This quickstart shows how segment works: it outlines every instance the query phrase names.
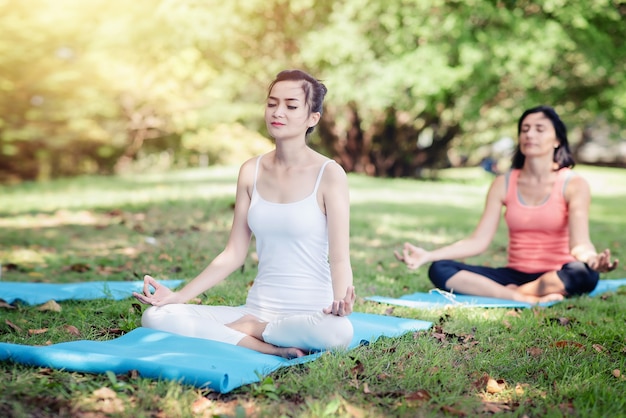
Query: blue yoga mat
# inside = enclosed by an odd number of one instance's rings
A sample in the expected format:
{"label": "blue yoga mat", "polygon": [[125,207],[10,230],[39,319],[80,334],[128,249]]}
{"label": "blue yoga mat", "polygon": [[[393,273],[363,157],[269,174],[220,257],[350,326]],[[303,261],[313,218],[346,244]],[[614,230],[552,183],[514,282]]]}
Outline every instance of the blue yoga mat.
{"label": "blue yoga mat", "polygon": [[[480,308],[497,307],[524,308],[536,306],[528,303],[504,299],[466,295],[454,294],[436,289],[428,293],[419,292],[402,296],[398,298],[375,296],[365,297],[366,300],[400,306],[423,309],[433,309],[445,307],[465,307]],[[589,294],[589,296],[596,296],[600,294],[615,290],[621,286],[626,286],[626,278],[622,279],[606,280],[600,280],[594,291]],[[550,306],[560,302],[539,303],[539,306]]]}
{"label": "blue yoga mat", "polygon": [[[29,365],[89,373],[104,373],[108,370],[120,375],[136,369],[142,377],[178,381],[182,383],[226,393],[240,386],[257,382],[264,376],[280,368],[310,361],[319,357],[323,353],[316,353],[301,358],[288,360],[280,357],[260,353],[246,348],[208,340],[186,337],[145,328],[138,328],[116,339],[107,341],[76,341],[43,346],[33,346],[5,343],[0,343],[0,361],[9,361]],[[413,331],[426,330],[432,326],[432,322],[364,313],[353,313],[349,317],[353,324],[355,333],[350,349],[374,341],[381,336],[394,337]]]}
{"label": "blue yoga mat", "polygon": [[[109,299],[120,300],[131,297],[133,291],[142,292],[144,281],[134,281],[130,282],[122,281],[102,281],[71,283],[40,283],[6,282],[0,281],[0,298],[10,304],[18,300],[31,305],[36,305],[44,303],[50,300],[60,301],[69,300],[78,300]],[[158,282],[170,288],[174,288],[181,284],[184,280],[161,280]]]}

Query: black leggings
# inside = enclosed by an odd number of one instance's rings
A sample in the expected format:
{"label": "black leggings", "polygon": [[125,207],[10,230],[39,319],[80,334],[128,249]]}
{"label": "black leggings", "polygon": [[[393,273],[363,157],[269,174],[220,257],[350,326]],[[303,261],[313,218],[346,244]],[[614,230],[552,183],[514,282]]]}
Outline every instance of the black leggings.
{"label": "black leggings", "polygon": [[[506,267],[495,268],[483,266],[471,265],[451,260],[441,260],[431,264],[428,273],[430,279],[436,287],[448,291],[452,291],[446,286],[447,280],[459,271],[469,271],[481,275],[498,283],[504,285],[514,284],[519,286],[534,281],[546,272],[536,273],[526,273]],[[556,273],[563,283],[568,296],[579,295],[593,291],[595,288],[599,279],[599,273],[591,269],[584,263],[578,261],[574,261],[563,265]]]}

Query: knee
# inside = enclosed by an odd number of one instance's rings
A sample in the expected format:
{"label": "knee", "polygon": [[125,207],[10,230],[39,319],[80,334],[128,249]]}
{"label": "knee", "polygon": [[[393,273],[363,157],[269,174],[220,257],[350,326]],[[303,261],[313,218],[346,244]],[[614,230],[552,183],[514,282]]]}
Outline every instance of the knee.
{"label": "knee", "polygon": [[164,311],[161,307],[151,306],[145,310],[142,315],[141,322],[141,326],[148,328],[158,328],[158,325],[161,321],[163,317]]}
{"label": "knee", "polygon": [[262,334],[263,341],[282,347],[295,347],[309,351],[329,350],[339,348],[347,348],[351,343],[354,332],[351,321],[346,317],[340,317],[320,312],[313,314],[295,315],[268,323]]}
{"label": "knee", "polygon": [[428,271],[428,276],[431,281],[436,287],[440,289],[447,290],[446,284],[449,278],[459,271],[456,267],[456,263],[450,260],[439,260],[441,261],[436,261],[431,264]]}
{"label": "knee", "polygon": [[568,296],[581,295],[593,291],[598,283],[599,277],[599,273],[591,269],[587,264],[577,261],[575,262],[571,262],[563,266],[563,267],[557,274],[563,283],[566,292]]}
{"label": "knee", "polygon": [[320,325],[322,345],[324,349],[340,349],[347,348],[352,341],[354,334],[353,326],[348,317],[343,317],[327,315]]}

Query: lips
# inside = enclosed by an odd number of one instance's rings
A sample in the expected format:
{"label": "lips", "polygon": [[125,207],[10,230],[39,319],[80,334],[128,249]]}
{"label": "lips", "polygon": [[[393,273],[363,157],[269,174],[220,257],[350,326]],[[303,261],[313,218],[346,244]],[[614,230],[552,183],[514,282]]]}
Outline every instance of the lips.
{"label": "lips", "polygon": [[284,126],[284,124],[279,122],[271,122],[271,125],[274,126]]}

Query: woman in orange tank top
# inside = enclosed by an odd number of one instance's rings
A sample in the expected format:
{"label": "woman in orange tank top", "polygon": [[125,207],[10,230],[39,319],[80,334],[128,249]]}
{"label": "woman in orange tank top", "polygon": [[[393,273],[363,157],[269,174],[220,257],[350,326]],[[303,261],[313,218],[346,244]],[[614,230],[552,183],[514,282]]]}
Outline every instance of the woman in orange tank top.
{"label": "woman in orange tank top", "polygon": [[[512,160],[512,170],[495,178],[489,189],[483,214],[476,228],[470,236],[455,243],[430,251],[405,242],[402,252],[395,251],[395,256],[411,269],[416,269],[427,263],[432,263],[429,269],[429,278],[439,288],[457,293],[515,300],[533,303],[556,301],[568,296],[591,292],[596,286],[600,274],[617,268],[618,260],[612,260],[608,248],[598,253],[590,239],[589,226],[590,189],[586,180],[570,171],[575,163],[568,144],[566,127],[554,109],[548,106],[540,106],[524,111],[518,122],[518,145]],[[507,209],[504,216],[509,232],[508,265],[497,268],[467,264],[453,260],[476,256],[486,250],[495,235],[503,206]]]}

